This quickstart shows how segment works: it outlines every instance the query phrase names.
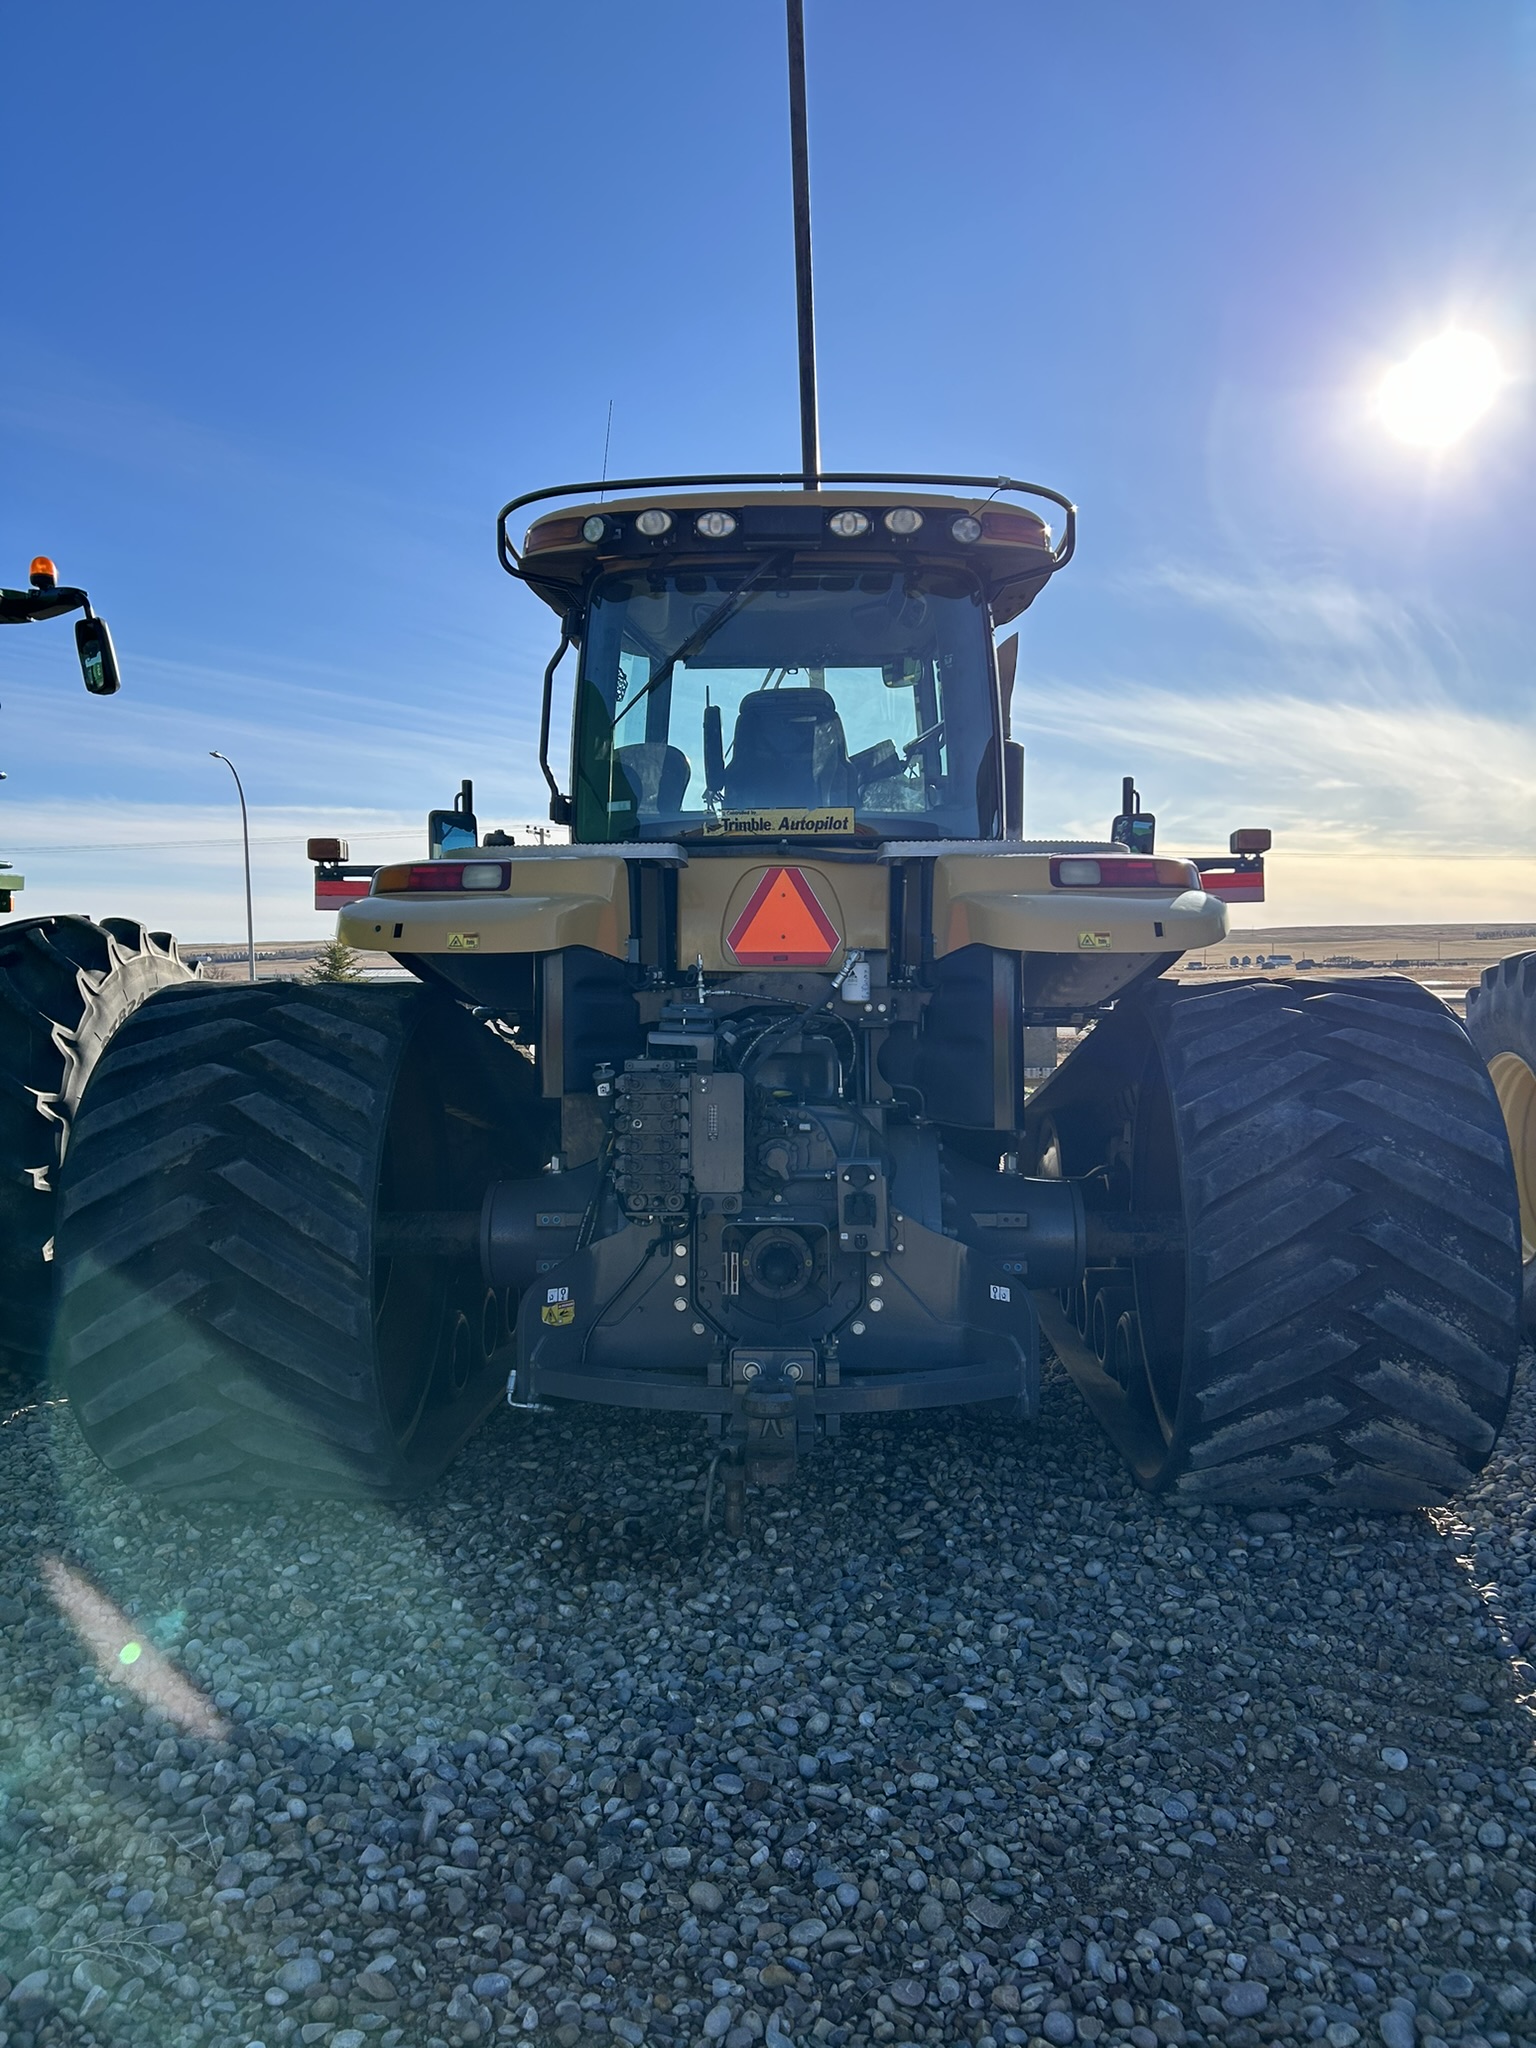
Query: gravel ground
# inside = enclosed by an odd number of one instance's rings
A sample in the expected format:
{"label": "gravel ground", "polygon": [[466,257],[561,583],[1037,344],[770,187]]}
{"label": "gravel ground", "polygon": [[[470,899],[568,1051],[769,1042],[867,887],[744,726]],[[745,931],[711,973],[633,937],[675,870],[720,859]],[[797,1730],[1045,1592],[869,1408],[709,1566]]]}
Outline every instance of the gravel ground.
{"label": "gravel ground", "polygon": [[23,1408],[0,1429],[0,1629],[10,1676],[0,1703],[0,2048],[63,2043],[456,2047],[470,2041],[862,2047],[872,2041],[1135,2044],[1320,2040],[1339,2048],[1536,2040],[1536,1770],[1531,1753],[1536,1432],[1529,1379],[1494,1467],[1455,1513],[1357,1520],[1161,1506],[1133,1492],[1069,1386],[1053,1373],[1040,1431],[1015,1437],[981,1414],[855,1427],[786,1494],[751,1495],[746,1540],[704,1534],[702,1444],[676,1423],[589,1413],[494,1418],[433,1497],[406,1508],[167,1511],[134,1503],[92,1466],[62,1408]]}

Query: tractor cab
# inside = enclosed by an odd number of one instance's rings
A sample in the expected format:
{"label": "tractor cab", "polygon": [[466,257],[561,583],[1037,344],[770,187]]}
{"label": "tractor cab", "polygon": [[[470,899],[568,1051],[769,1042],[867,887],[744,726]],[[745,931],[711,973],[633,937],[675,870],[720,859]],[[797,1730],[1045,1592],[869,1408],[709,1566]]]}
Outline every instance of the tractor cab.
{"label": "tractor cab", "polygon": [[1064,498],[1068,537],[1058,549],[1038,512],[996,501],[998,490],[1036,487],[993,483],[977,497],[832,490],[682,494],[666,490],[544,514],[514,552],[501,516],[502,561],[557,610],[578,653],[570,791],[561,791],[547,761],[547,680],[544,760],[555,816],[579,843],[736,840],[782,836],[871,844],[892,839],[988,840],[1020,835],[1020,781],[1007,734],[1013,665],[994,650],[994,629],[1022,611],[1071,552],[1072,509]]}

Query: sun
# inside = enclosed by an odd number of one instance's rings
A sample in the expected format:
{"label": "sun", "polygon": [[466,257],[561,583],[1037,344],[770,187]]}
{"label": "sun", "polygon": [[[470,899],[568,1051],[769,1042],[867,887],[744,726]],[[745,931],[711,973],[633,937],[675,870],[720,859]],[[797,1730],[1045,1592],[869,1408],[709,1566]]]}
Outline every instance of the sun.
{"label": "sun", "polygon": [[1408,358],[1387,372],[1377,392],[1377,413],[1390,432],[1409,445],[1442,450],[1462,438],[1489,409],[1507,379],[1494,347],[1483,335],[1452,328],[1419,346]]}

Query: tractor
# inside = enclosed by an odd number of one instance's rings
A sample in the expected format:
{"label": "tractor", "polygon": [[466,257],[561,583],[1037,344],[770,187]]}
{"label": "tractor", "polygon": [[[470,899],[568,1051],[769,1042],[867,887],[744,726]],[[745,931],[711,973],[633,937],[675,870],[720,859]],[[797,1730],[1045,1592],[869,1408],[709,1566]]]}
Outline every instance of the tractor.
{"label": "tractor", "polygon": [[[514,497],[496,521],[500,563],[559,623],[542,689],[539,760],[563,843],[519,845],[477,823],[470,786],[431,822],[427,856],[358,876],[338,840],[311,847],[347,946],[410,971],[393,985],[165,988],[126,1020],[98,1059],[64,1159],[54,1245],[62,1286],[55,1370],[88,1443],[125,1483],[167,1498],[408,1494],[433,1483],[489,1409],[585,1402],[689,1418],[703,1431],[730,1529],[740,1529],[747,1486],[789,1483],[801,1458],[872,1416],[971,1405],[997,1429],[1027,1428],[1039,1411],[1045,1344],[1064,1361],[1140,1485],[1192,1503],[1398,1509],[1447,1501],[1488,1458],[1509,1403],[1518,1340],[1522,1236],[1508,1132],[1489,1072],[1458,1022],[1412,982],[1179,981],[1180,957],[1225,936],[1228,900],[1259,893],[1268,834],[1240,829],[1224,856],[1168,854],[1130,784],[1101,840],[1026,837],[1013,623],[1073,558],[1077,512],[1061,492],[1005,476],[829,473],[819,458],[801,0],[787,0],[802,452],[795,472],[603,480]],[[1024,1033],[1077,1028],[1076,1049],[1031,1088]],[[554,679],[574,659],[569,775],[550,760]]]}
{"label": "tractor", "polygon": [[[816,476],[649,480],[531,493],[499,515],[502,562],[560,621],[543,687],[541,764],[567,844],[511,845],[460,806],[434,815],[429,857],[379,868],[338,916],[343,941],[412,971],[396,986],[168,989],[126,1022],[99,1061],[65,1163],[59,1227],[62,1381],[89,1442],[133,1486],[180,1497],[358,1490],[393,1496],[432,1482],[489,1406],[589,1402],[698,1418],[736,1527],[747,1485],[788,1482],[800,1457],[866,1416],[975,1403],[1004,1428],[1039,1413],[1043,1340],[1063,1359],[1139,1482],[1189,1500],[1392,1509],[1446,1501],[1487,1458],[1506,1410],[1516,1353],[1521,1237],[1508,1135],[1485,1064],[1445,1007],[1410,981],[1180,983],[1169,970],[1226,933],[1225,891],[1252,894],[1268,835],[1238,831],[1227,856],[1167,855],[1130,788],[1102,840],[1025,837],[1010,625],[1072,558],[1076,514],[1059,494],[1012,479]],[[576,650],[570,779],[556,777],[547,747],[556,664]],[[1092,1026],[1041,1086],[1024,1082],[1024,1031]]]}

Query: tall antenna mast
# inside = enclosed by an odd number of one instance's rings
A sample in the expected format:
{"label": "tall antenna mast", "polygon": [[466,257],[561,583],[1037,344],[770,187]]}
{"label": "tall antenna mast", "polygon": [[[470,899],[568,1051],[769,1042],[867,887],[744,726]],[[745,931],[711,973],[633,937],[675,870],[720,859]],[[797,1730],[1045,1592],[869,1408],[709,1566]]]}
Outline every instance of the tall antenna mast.
{"label": "tall antenna mast", "polygon": [[801,466],[804,488],[812,491],[818,487],[820,470],[812,280],[811,224],[808,159],[803,0],[786,0],[797,315],[801,441]]}

